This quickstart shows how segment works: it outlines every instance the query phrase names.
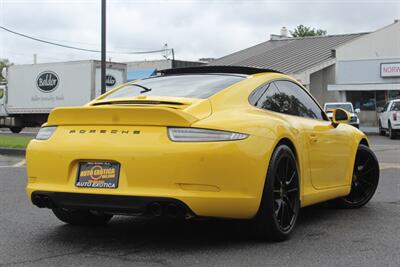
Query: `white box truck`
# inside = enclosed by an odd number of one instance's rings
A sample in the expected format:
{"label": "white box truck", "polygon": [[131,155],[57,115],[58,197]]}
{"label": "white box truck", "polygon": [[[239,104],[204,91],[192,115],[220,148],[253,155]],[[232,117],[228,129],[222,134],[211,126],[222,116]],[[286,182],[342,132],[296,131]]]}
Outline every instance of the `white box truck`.
{"label": "white box truck", "polygon": [[[13,133],[18,133],[25,127],[37,127],[47,121],[48,114],[53,108],[63,106],[79,106],[88,102],[101,94],[101,62],[93,60],[87,60],[83,61],[78,61],[51,63],[22,65],[13,65],[8,68],[6,75],[7,85],[0,85],[0,127],[8,127]],[[120,63],[107,62],[106,75],[106,87],[107,91],[112,89],[126,82],[127,74],[126,64]]]}

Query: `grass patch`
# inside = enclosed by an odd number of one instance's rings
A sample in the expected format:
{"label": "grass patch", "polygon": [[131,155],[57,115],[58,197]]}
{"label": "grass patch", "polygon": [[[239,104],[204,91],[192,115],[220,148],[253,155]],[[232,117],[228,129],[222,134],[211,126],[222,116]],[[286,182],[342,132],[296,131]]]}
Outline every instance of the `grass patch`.
{"label": "grass patch", "polygon": [[26,147],[31,139],[35,138],[34,137],[24,136],[18,136],[4,135],[0,135],[0,149],[1,147],[6,148],[26,148]]}

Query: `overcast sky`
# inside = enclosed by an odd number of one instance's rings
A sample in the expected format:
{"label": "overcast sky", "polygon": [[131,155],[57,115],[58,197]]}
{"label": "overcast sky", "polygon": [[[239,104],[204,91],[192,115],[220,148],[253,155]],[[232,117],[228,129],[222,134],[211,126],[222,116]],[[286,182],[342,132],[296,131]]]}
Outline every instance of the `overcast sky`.
{"label": "overcast sky", "polygon": [[[160,49],[167,43],[169,48],[174,48],[177,60],[196,60],[202,57],[220,57],[267,40],[270,34],[279,33],[282,26],[292,29],[300,24],[306,25],[327,30],[328,34],[337,34],[373,31],[392,23],[394,19],[400,19],[400,1],[353,1],[349,0],[309,1],[243,1],[229,1],[225,0],[215,1],[156,1],[146,0],[117,1],[107,0],[107,50],[122,51],[138,51]],[[69,45],[92,49],[100,49],[100,0],[36,1],[0,0],[0,25],[22,33],[47,40]],[[37,54],[38,62],[45,62],[101,58],[99,53],[82,52],[42,44],[13,35],[0,29],[0,58],[7,58],[16,63],[32,63],[33,53]],[[113,60],[122,61],[162,59],[163,53],[151,55],[122,55],[110,54]]]}

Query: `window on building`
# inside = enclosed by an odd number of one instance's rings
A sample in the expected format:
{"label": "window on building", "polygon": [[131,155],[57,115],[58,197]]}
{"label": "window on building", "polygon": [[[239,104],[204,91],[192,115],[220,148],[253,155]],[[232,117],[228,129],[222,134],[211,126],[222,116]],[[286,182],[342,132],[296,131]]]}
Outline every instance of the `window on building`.
{"label": "window on building", "polygon": [[387,102],[387,95],[386,91],[376,91],[376,108],[379,108],[384,107],[384,106]]}
{"label": "window on building", "polygon": [[352,102],[354,109],[358,108],[361,110],[372,110],[370,111],[376,110],[376,108],[375,91],[347,91],[346,94],[347,101],[348,101]]}
{"label": "window on building", "polygon": [[387,111],[389,104],[389,102],[387,102],[383,107],[382,111]]}
{"label": "window on building", "polygon": [[400,99],[400,90],[390,90],[392,91],[388,91],[388,100],[399,99]]}

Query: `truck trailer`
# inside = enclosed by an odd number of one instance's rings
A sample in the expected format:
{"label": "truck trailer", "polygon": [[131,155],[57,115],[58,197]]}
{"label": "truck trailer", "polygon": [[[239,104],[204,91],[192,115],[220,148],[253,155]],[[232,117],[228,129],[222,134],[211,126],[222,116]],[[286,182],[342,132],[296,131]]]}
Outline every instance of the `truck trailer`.
{"label": "truck trailer", "polygon": [[[80,106],[88,102],[101,94],[101,62],[94,60],[85,60],[83,61],[78,61],[51,63],[19,65],[13,65],[8,68],[6,74],[6,84],[0,85],[0,127],[9,128],[13,133],[18,133],[25,127],[36,127],[40,126],[47,121],[48,115],[53,108],[64,106]],[[108,91],[126,82],[127,76],[127,65],[122,63],[107,62],[106,75],[106,90]]]}

